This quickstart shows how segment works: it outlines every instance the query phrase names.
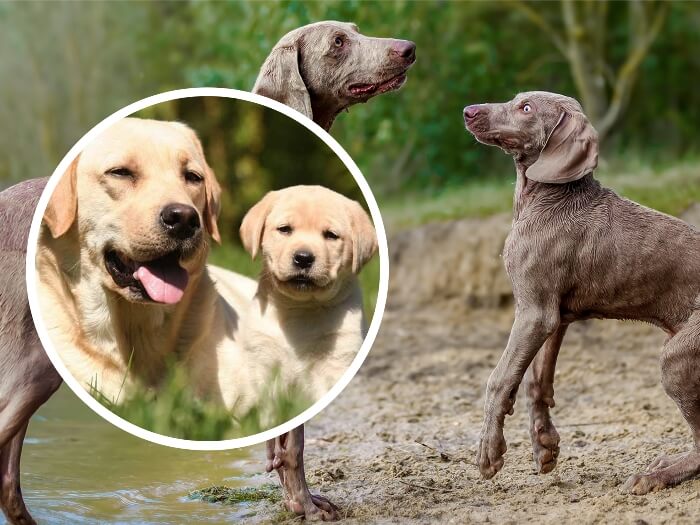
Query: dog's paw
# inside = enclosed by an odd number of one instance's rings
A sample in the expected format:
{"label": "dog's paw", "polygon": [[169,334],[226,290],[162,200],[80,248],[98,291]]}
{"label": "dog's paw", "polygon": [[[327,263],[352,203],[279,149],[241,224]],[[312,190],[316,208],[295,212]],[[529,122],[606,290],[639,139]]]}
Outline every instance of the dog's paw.
{"label": "dog's paw", "polygon": [[670,487],[700,474],[700,452],[693,451],[672,455],[659,457],[649,466],[645,472],[631,476],[623,486],[623,491],[635,495],[643,495]]}
{"label": "dog's paw", "polygon": [[484,479],[490,479],[496,475],[502,468],[504,463],[504,455],[507,449],[507,445],[501,429],[492,430],[486,429],[482,434],[477,455],[477,464],[481,474]]}
{"label": "dog's paw", "polygon": [[533,450],[533,458],[537,471],[541,474],[545,474],[551,472],[556,466],[559,453],[559,445],[560,437],[555,427],[547,415],[547,418],[535,417],[531,425],[530,432]]}
{"label": "dog's paw", "polygon": [[307,521],[335,521],[339,519],[338,508],[331,501],[324,497],[319,495],[313,495],[308,493],[302,502],[289,499],[285,501],[285,505],[288,510],[299,516],[303,516]]}

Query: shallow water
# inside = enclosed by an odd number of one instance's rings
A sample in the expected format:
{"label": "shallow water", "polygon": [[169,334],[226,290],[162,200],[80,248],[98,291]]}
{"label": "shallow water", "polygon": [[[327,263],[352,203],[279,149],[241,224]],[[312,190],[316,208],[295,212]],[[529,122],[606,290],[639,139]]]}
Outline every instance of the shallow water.
{"label": "shallow water", "polygon": [[255,486],[273,479],[262,474],[264,451],[262,446],[241,450],[221,452],[203,452],[172,449],[140,440],[113,426],[91,411],[64,385],[50,401],[39,410],[32,420],[25,441],[22,463],[22,483],[25,500],[38,523],[75,524],[89,523],[112,524],[176,524],[217,523],[237,520],[253,512],[244,505],[232,507],[189,500],[186,495],[192,490],[213,485]]}

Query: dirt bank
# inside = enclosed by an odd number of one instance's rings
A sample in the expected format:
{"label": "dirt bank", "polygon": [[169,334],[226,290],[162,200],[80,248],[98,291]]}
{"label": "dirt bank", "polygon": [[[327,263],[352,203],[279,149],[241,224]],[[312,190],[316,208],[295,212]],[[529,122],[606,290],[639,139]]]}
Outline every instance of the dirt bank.
{"label": "dirt bank", "polygon": [[[508,218],[500,216],[482,223],[472,220],[430,227],[393,242],[392,300],[377,341],[359,375],[330,407],[308,425],[307,470],[311,484],[341,506],[350,522],[473,523],[700,523],[700,478],[675,488],[640,497],[623,494],[620,489],[628,476],[644,469],[658,454],[685,451],[690,445],[690,435],[675,405],[665,395],[659,381],[658,356],[665,334],[647,325],[594,320],[572,326],[563,345],[556,377],[554,419],[562,438],[559,466],[549,475],[537,475],[532,466],[526,411],[521,394],[514,416],[506,419],[506,437],[509,445],[504,470],[491,481],[482,481],[473,462],[482,413],[484,384],[505,346],[512,320],[511,307],[473,308],[474,304],[494,306],[506,302],[502,288],[505,277],[497,275],[490,265],[507,228]],[[443,264],[444,272],[430,283],[428,271],[415,267],[421,241]],[[457,235],[462,235],[486,254],[481,259],[464,251],[450,253]],[[490,276],[498,292],[489,298],[486,285],[470,281],[469,276]],[[410,301],[410,283],[417,283],[419,301]],[[685,218],[700,222],[700,206]],[[430,233],[439,232],[446,241],[438,244]],[[471,258],[453,270],[462,257]],[[458,282],[457,291],[450,289],[451,281]]]}

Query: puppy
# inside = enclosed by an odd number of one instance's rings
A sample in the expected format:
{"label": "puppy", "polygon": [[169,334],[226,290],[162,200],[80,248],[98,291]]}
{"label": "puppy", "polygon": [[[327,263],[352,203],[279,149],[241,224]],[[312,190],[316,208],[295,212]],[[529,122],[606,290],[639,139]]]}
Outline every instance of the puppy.
{"label": "puppy", "polygon": [[165,371],[167,361],[209,345],[232,344],[227,318],[205,266],[210,241],[219,241],[217,222],[220,188],[204,156],[201,144],[192,130],[181,123],[128,118],[118,122],[88,145],[60,180],[45,213],[36,264],[42,314],[53,342],[68,370],[84,386],[92,386],[114,401],[134,385],[157,386]]}
{"label": "puppy", "polygon": [[[251,281],[221,268],[209,267],[217,288],[229,304],[244,305],[248,294],[252,294],[252,304],[240,318],[238,339],[243,351],[216,354],[217,370],[195,365],[191,369],[203,376],[218,374],[218,389],[227,407],[245,407],[255,402],[267,386],[273,371],[277,373],[277,383],[283,388],[294,386],[315,402],[340,379],[358,352],[366,334],[366,328],[357,274],[377,250],[376,233],[368,215],[358,203],[324,187],[316,186],[296,186],[269,193],[247,213],[240,229],[243,245],[253,258],[262,254],[263,268],[259,281],[253,290]],[[306,483],[303,466],[304,430],[300,427],[268,443],[268,471],[276,469],[281,473],[285,505],[291,511],[310,518],[336,519],[337,508],[324,497],[310,494]],[[199,363],[213,363],[210,358]]]}

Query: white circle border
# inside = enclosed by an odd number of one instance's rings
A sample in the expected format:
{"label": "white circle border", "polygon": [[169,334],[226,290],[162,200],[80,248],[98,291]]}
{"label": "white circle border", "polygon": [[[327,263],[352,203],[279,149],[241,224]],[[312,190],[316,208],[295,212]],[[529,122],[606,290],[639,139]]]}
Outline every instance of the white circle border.
{"label": "white circle border", "polygon": [[[28,240],[26,264],[26,276],[29,305],[40,340],[50,360],[61,376],[75,394],[95,412],[117,427],[135,436],[157,444],[180,449],[210,451],[225,450],[256,445],[290,431],[312,419],[331,403],[349,383],[356,374],[369,352],[376,338],[385,309],[388,290],[389,264],[387,239],[379,207],[369,185],[357,165],[340,144],[318,125],[299,112],[277,101],[245,91],[223,88],[202,87],[173,90],[148,97],[128,105],[109,116],[96,125],[77,142],[63,158],[51,176],[41,196],[33,217]],[[377,233],[380,270],[379,287],[375,309],[367,334],[356,357],[337,383],[319,400],[296,417],[274,428],[247,437],[215,441],[198,441],[165,436],[142,428],[118,416],[97,401],[70,373],[53,346],[39,308],[35,262],[42,219],[50,197],[57,185],[60,177],[88,143],[116,122],[138,111],[157,104],[178,99],[195,97],[213,97],[230,98],[254,103],[277,111],[296,121],[311,131],[327,145],[342,161],[357,183],[368,206]]]}

